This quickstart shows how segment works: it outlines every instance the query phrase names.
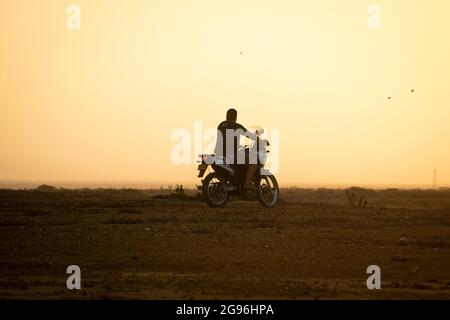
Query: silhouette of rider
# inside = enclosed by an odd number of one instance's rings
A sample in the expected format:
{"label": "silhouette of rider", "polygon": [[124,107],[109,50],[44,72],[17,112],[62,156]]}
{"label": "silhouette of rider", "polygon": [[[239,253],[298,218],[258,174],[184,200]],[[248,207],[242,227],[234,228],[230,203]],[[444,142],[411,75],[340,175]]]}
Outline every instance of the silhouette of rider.
{"label": "silhouette of rider", "polygon": [[246,153],[240,144],[240,137],[244,136],[254,141],[257,141],[257,135],[248,131],[246,128],[237,122],[237,111],[232,108],[227,111],[226,120],[220,123],[217,129],[217,138],[215,150],[216,158],[218,163],[220,162],[228,164],[232,164],[243,165],[247,167],[246,175],[244,185],[244,189],[255,190],[256,188],[251,182],[257,167],[257,161],[250,161],[249,153]]}

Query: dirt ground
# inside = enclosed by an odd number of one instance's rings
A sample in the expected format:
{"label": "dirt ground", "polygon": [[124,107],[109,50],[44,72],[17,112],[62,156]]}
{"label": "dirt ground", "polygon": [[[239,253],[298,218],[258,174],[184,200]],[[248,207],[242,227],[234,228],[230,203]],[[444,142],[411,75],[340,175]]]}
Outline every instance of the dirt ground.
{"label": "dirt ground", "polygon": [[[85,190],[22,191],[0,190],[0,299],[124,299],[381,299],[450,298],[450,191],[363,191],[368,201],[368,208],[354,208],[349,205],[343,190],[308,190],[296,189],[282,190],[283,197],[280,205],[273,209],[264,209],[257,203],[233,199],[224,209],[212,209],[192,196],[155,196],[160,191],[122,190]],[[382,290],[368,290],[366,285],[368,265],[378,265],[381,269]],[[66,285],[68,265],[80,265],[82,290],[67,290]]]}

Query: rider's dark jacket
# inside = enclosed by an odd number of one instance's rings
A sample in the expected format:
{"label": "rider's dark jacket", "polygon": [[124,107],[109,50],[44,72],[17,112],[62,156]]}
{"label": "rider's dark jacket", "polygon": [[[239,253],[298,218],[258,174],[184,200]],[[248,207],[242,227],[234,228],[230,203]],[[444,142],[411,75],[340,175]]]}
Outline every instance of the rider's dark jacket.
{"label": "rider's dark jacket", "polygon": [[240,136],[246,136],[252,139],[255,139],[254,134],[249,132],[245,127],[238,123],[229,121],[224,121],[219,124],[217,131],[217,137],[215,149],[216,159],[220,160],[223,156],[226,164],[231,164],[242,163],[237,159],[239,159],[238,150],[240,146]]}

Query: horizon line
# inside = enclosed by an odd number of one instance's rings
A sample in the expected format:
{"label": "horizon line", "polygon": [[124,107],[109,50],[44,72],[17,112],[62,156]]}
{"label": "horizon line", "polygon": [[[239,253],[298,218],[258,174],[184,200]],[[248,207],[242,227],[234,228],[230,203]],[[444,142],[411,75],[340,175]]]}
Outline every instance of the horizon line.
{"label": "horizon line", "polygon": [[[117,180],[101,179],[97,180],[79,179],[0,179],[0,188],[6,187],[16,189],[31,187],[29,188],[37,187],[44,184],[54,185],[55,187],[78,188],[123,188],[146,189],[168,189],[169,186],[183,185],[188,189],[196,187],[200,182],[196,182],[179,181],[176,183],[170,181],[162,182],[152,182],[141,180]],[[445,184],[439,185],[435,188],[432,183],[378,183],[322,182],[303,182],[299,183],[288,182],[284,183],[280,183],[280,187],[285,188],[291,188],[295,187],[302,188],[333,188],[340,189],[353,187],[357,187],[375,189],[387,189],[391,188],[406,189],[431,189],[449,188],[450,184]]]}

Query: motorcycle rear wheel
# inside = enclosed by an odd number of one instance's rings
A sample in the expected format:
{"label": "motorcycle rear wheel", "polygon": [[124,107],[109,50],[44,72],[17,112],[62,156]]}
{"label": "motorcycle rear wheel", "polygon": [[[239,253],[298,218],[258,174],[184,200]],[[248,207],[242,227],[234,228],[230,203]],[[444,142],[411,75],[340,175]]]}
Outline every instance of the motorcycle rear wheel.
{"label": "motorcycle rear wheel", "polygon": [[202,192],[205,200],[210,207],[216,208],[224,206],[228,200],[228,192],[224,191],[224,189],[226,182],[220,175],[215,172],[212,172],[207,175],[203,181]]}

